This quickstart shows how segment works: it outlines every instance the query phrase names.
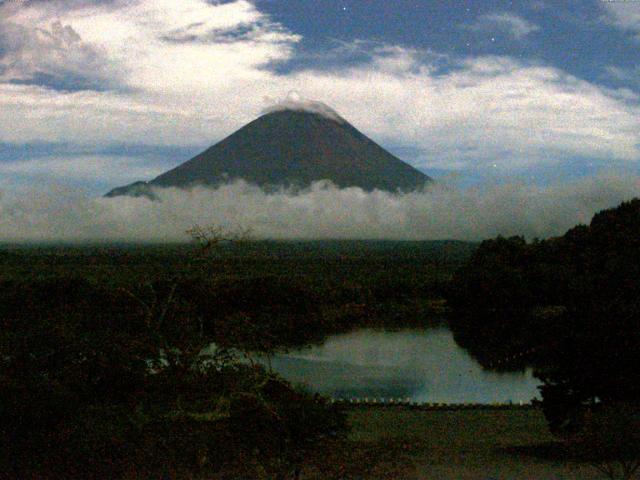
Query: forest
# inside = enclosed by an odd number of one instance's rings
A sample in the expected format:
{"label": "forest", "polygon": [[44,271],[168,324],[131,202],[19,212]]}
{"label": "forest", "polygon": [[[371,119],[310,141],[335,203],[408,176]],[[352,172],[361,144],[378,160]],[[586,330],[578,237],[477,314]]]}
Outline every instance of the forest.
{"label": "forest", "polygon": [[191,245],[122,245],[5,247],[0,254],[0,317],[3,321],[0,336],[0,406],[2,418],[0,460],[11,478],[158,478],[298,478],[303,466],[315,458],[319,466],[328,446],[341,441],[348,429],[343,412],[323,397],[296,388],[254,360],[255,356],[320,341],[331,333],[366,326],[430,325],[444,321],[443,290],[452,270],[467,258],[474,245],[457,242],[426,243],[382,242],[248,242],[223,237],[218,231],[201,229]]}
{"label": "forest", "polygon": [[4,245],[0,251],[0,416],[0,461],[8,478],[233,478],[300,479],[311,469],[324,478],[366,478],[349,472],[348,460],[335,461],[335,452],[343,449],[351,427],[345,407],[287,382],[254,358],[322,341],[330,334],[362,327],[397,328],[449,325],[457,342],[488,370],[515,371],[531,367],[542,383],[539,406],[559,444],[606,471],[615,460],[629,479],[638,470],[638,424],[640,333],[638,326],[640,307],[640,199],[595,214],[590,224],[576,226],[561,237],[528,241],[521,237],[497,238],[477,244],[461,242],[280,242],[252,241],[199,226],[190,245]]}
{"label": "forest", "polygon": [[[640,360],[640,199],[634,199],[594,215],[589,225],[578,225],[560,237],[528,242],[522,237],[498,238],[482,242],[467,264],[455,273],[448,292],[449,323],[457,342],[469,350],[486,369],[515,370],[530,366],[542,383],[540,404],[552,433],[575,444],[603,470],[607,478],[633,478],[640,466],[640,408],[640,378],[637,366]],[[611,465],[614,460],[620,467],[619,477]]]}

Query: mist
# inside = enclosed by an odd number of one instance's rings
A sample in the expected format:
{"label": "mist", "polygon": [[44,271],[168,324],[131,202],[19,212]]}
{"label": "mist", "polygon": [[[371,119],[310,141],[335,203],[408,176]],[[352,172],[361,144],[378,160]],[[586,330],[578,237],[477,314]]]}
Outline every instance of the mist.
{"label": "mist", "polygon": [[500,235],[523,235],[529,238],[560,235],[577,223],[588,223],[595,212],[632,198],[640,193],[640,176],[598,176],[570,183],[541,187],[512,183],[470,189],[437,183],[420,192],[397,194],[379,191],[365,192],[359,188],[338,188],[326,182],[315,183],[307,190],[296,193],[284,190],[267,194],[259,188],[240,181],[213,189],[201,187],[185,190],[171,188],[154,190],[159,200],[132,197],[96,198],[85,192],[60,187],[41,190],[3,191],[0,197],[0,242],[75,242],[120,241],[167,242],[189,240],[186,230],[196,225],[216,225],[231,231],[249,229],[255,239],[376,239],[419,240],[452,239],[475,241]]}

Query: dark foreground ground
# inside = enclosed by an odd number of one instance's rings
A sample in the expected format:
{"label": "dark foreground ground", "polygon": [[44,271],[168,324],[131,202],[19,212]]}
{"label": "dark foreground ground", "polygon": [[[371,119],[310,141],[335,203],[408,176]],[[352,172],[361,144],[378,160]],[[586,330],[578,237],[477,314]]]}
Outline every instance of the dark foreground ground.
{"label": "dark foreground ground", "polygon": [[[359,407],[348,410],[352,431],[346,444],[338,445],[330,461],[336,466],[343,465],[343,477],[337,476],[333,478],[390,479],[408,479],[507,480],[516,479],[539,480],[571,479],[592,480],[604,478],[590,465],[578,463],[563,457],[561,448],[553,445],[554,439],[548,432],[542,412],[535,409],[428,411],[397,407]],[[328,478],[308,470],[303,478]]]}

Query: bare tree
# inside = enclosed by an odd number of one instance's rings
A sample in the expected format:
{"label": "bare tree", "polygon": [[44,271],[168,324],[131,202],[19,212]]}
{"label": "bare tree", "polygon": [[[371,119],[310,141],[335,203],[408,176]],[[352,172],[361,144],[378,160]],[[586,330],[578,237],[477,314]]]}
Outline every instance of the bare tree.
{"label": "bare tree", "polygon": [[248,241],[251,237],[251,229],[238,229],[232,230],[216,225],[210,225],[204,226],[196,224],[185,232],[200,246],[201,254],[207,254],[220,245],[226,243],[239,243]]}

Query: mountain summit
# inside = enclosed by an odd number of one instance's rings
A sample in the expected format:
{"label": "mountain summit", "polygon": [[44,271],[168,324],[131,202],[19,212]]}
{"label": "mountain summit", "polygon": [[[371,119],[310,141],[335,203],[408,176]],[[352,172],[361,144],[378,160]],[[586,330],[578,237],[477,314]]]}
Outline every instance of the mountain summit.
{"label": "mountain summit", "polygon": [[106,196],[129,195],[133,196],[152,195],[149,187],[173,187],[184,188],[196,185],[215,186],[238,179],[271,190],[281,187],[303,188],[318,180],[329,180],[339,187],[359,187],[367,191],[378,189],[392,192],[416,190],[431,181],[429,177],[396,157],[371,140],[330,109],[298,109],[289,107],[266,113],[195,157],[147,182],[136,182],[130,185],[113,189]]}

